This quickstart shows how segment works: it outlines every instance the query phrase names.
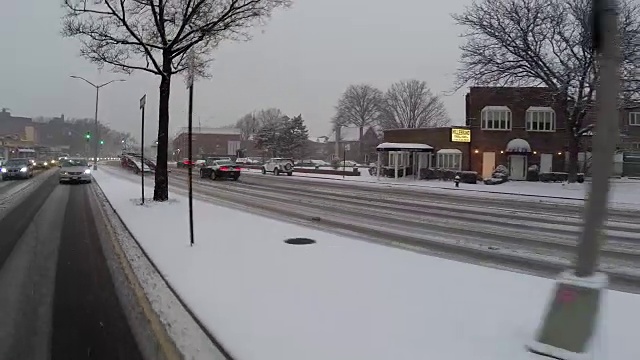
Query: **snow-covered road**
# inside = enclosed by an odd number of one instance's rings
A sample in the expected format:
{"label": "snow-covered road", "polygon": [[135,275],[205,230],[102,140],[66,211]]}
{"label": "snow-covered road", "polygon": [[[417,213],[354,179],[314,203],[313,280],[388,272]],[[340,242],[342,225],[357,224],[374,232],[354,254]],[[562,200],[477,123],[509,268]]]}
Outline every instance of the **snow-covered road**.
{"label": "snow-covered road", "polygon": [[[194,190],[197,198],[240,209],[335,232],[445,257],[499,267],[509,267],[520,271],[552,276],[567,266],[574,256],[574,247],[580,233],[582,211],[580,206],[518,201],[503,199],[482,199],[460,195],[417,192],[406,189],[383,189],[361,188],[340,182],[330,183],[318,183],[294,180],[287,177],[257,176],[242,176],[241,182],[215,182],[195,177]],[[626,211],[613,211],[607,226],[608,241],[602,254],[602,269],[611,275],[614,288],[638,291],[640,271],[640,222],[637,213]],[[186,190],[186,175],[176,172],[171,177],[172,191],[185,194]],[[113,168],[107,169],[133,181],[140,181],[137,177]]]}

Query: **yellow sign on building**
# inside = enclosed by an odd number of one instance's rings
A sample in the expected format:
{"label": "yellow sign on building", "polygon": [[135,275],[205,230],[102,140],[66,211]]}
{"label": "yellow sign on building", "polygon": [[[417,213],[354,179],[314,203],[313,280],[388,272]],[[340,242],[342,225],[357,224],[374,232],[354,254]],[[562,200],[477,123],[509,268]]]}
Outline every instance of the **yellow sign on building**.
{"label": "yellow sign on building", "polygon": [[462,142],[467,143],[471,142],[471,129],[453,128],[451,130],[451,142]]}

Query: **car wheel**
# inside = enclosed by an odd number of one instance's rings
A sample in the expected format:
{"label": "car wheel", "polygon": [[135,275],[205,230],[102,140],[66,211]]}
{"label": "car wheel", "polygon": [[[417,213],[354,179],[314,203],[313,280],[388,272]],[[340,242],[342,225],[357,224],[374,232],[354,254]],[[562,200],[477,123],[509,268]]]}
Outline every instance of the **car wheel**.
{"label": "car wheel", "polygon": [[200,173],[200,178],[205,178],[204,171],[201,169],[199,173]]}
{"label": "car wheel", "polygon": [[287,173],[288,176],[292,176],[293,173],[291,172],[287,172]]}
{"label": "car wheel", "polygon": [[233,176],[232,179],[233,181],[237,181],[239,179],[239,175],[235,176]]}
{"label": "car wheel", "polygon": [[262,167],[262,174],[266,174],[266,172],[267,172],[265,167]]}
{"label": "car wheel", "polygon": [[284,167],[286,171],[291,171],[293,169],[293,165],[290,163],[286,163]]}
{"label": "car wheel", "polygon": [[216,180],[217,178],[215,171],[212,171],[210,175],[211,180]]}
{"label": "car wheel", "polygon": [[277,168],[275,168],[274,171],[274,175],[279,176],[280,170]]}

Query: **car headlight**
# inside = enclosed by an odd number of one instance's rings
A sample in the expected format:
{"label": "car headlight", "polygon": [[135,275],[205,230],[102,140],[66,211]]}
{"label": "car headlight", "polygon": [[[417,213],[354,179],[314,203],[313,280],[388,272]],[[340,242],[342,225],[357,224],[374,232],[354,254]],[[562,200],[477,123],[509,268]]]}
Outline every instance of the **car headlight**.
{"label": "car headlight", "polygon": [[91,170],[89,169],[87,169],[83,172],[86,174],[90,174],[91,172]]}
{"label": "car headlight", "polygon": [[43,165],[46,166],[49,164],[46,162],[45,161]]}
{"label": "car headlight", "polygon": [[60,171],[60,174],[63,175],[67,175],[67,172],[65,171]]}
{"label": "car headlight", "polygon": [[7,169],[6,168],[2,168],[0,171],[3,173],[6,173],[7,171]]}
{"label": "car headlight", "polygon": [[27,167],[24,167],[20,169],[20,172],[27,172],[28,168],[27,170]]}

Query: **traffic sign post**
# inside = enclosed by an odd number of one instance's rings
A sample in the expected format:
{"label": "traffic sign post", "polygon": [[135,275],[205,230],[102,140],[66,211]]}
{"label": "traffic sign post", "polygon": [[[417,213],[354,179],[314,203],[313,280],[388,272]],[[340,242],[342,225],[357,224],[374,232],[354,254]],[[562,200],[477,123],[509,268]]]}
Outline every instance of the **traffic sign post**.
{"label": "traffic sign post", "polygon": [[144,156],[144,144],[145,122],[145,116],[146,98],[146,94],[140,98],[141,122],[141,180],[141,205],[144,205],[145,201],[144,182],[144,169],[145,165]]}
{"label": "traffic sign post", "polygon": [[194,246],[193,205],[193,165],[194,167],[193,158],[193,139],[192,135],[193,115],[193,92],[195,76],[195,54],[192,49],[188,55],[188,72],[187,76],[188,96],[188,157],[189,161],[188,168],[188,195],[189,217],[190,241],[190,245]]}

